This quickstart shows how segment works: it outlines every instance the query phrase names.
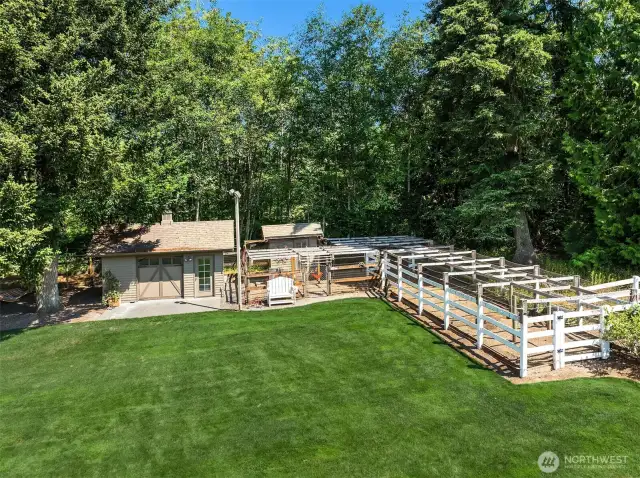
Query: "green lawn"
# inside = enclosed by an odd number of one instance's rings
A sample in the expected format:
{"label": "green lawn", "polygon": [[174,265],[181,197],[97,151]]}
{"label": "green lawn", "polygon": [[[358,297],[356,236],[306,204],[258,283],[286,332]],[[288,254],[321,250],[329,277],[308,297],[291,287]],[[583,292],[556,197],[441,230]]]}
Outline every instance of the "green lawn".
{"label": "green lawn", "polygon": [[614,379],[579,380],[517,386],[474,364],[381,301],[361,299],[326,303],[301,308],[247,313],[213,313],[56,326],[5,335],[0,345],[2,384],[0,396],[0,475],[145,476],[444,476],[541,476],[536,462],[540,453],[548,449],[560,455],[628,455],[627,465],[617,469],[561,469],[552,476],[640,476],[640,384]]}

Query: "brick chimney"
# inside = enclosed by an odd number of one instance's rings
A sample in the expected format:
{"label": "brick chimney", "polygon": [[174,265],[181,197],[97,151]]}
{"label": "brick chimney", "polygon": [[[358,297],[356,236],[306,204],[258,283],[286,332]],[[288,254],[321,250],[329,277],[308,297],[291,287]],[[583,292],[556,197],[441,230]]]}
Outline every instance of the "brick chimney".
{"label": "brick chimney", "polygon": [[172,216],[172,212],[170,211],[165,211],[162,215],[161,225],[169,225],[173,224]]}

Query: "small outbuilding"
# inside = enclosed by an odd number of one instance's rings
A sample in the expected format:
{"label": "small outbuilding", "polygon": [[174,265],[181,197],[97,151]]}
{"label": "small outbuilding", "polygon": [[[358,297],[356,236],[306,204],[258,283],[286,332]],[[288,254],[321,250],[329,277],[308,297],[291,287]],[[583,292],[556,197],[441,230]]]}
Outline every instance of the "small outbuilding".
{"label": "small outbuilding", "polygon": [[101,258],[103,275],[108,270],[120,281],[121,301],[128,302],[149,299],[206,297],[224,295],[223,252],[234,251],[234,220],[215,221],[173,222],[171,213],[164,213],[161,223],[149,226],[135,225],[103,227],[92,239],[89,251],[90,255]]}
{"label": "small outbuilding", "polygon": [[267,248],[272,249],[317,247],[323,238],[323,233],[322,226],[318,223],[293,223],[291,224],[267,225],[262,226],[262,231],[263,241],[267,243]]}

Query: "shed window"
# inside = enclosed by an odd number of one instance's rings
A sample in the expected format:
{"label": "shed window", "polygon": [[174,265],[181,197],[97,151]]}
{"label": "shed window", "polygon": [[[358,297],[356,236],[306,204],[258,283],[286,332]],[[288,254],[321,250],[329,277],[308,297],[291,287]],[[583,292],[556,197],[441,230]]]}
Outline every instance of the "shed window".
{"label": "shed window", "polygon": [[165,265],[181,265],[182,263],[182,257],[180,256],[175,256],[173,257],[163,257],[162,260],[162,264]]}

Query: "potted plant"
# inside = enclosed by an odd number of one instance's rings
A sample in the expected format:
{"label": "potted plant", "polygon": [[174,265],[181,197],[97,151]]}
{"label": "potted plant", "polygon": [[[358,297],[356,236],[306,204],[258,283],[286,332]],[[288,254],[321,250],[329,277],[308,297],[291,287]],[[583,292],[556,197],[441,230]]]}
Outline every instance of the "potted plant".
{"label": "potted plant", "polygon": [[121,302],[120,291],[120,281],[115,277],[111,271],[106,271],[103,276],[103,296],[102,301],[103,305],[110,307],[116,307],[120,306]]}

